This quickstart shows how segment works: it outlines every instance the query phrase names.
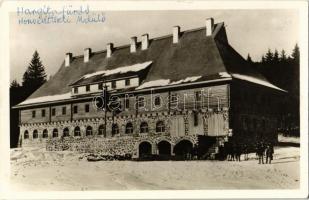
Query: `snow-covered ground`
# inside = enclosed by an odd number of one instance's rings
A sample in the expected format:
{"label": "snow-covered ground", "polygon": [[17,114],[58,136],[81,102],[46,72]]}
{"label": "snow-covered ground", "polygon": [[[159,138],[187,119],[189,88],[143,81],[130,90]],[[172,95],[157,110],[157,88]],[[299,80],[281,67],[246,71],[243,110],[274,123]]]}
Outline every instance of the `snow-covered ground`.
{"label": "snow-covered ground", "polygon": [[150,189],[152,190],[163,189],[294,189],[299,188],[299,148],[295,147],[276,147],[273,163],[269,164],[259,165],[255,158],[255,154],[250,154],[250,160],[240,162],[224,161],[159,161],[147,162],[125,161],[109,161],[89,162],[80,154],[73,152],[49,152],[42,149],[35,148],[25,149],[13,149],[11,152],[11,186],[14,191],[21,190],[45,191],[52,190],[142,190]]}

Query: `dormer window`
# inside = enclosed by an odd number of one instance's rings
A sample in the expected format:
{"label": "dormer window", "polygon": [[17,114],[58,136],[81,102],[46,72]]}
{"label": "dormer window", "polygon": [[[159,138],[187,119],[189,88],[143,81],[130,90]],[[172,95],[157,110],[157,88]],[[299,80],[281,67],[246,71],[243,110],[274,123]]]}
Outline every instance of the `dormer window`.
{"label": "dormer window", "polygon": [[112,81],[111,85],[112,89],[115,89],[116,87],[116,81]]}
{"label": "dormer window", "polygon": [[90,90],[90,85],[86,85],[86,92],[89,92]]}
{"label": "dormer window", "polygon": [[130,79],[126,79],[125,82],[125,86],[130,86]]}
{"label": "dormer window", "polygon": [[101,90],[103,90],[103,83],[99,83],[98,85],[98,89]]}
{"label": "dormer window", "polygon": [[78,92],[78,87],[74,87],[73,91],[74,89],[74,94],[77,94]]}

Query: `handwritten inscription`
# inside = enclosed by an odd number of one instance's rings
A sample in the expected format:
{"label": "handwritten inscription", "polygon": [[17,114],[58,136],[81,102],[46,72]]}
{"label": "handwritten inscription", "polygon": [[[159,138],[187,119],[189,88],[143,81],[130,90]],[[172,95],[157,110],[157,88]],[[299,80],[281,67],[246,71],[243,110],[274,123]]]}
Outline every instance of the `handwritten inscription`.
{"label": "handwritten inscription", "polygon": [[21,7],[17,7],[17,11],[18,23],[22,25],[33,24],[66,24],[73,23],[80,24],[101,23],[105,22],[105,14],[102,12],[91,12],[89,5],[83,6],[75,7],[71,5],[67,5],[59,9],[55,9],[49,6],[44,6],[35,9],[31,8]]}

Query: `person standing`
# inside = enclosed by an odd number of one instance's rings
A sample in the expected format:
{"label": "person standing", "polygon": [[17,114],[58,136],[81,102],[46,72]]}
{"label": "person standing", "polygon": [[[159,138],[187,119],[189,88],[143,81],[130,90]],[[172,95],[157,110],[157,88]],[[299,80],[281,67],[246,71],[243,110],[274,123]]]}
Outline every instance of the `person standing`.
{"label": "person standing", "polygon": [[261,141],[258,145],[257,149],[257,153],[259,161],[259,164],[264,164],[264,152],[265,150],[264,145]]}
{"label": "person standing", "polygon": [[267,164],[271,164],[271,160],[273,159],[273,152],[274,154],[273,148],[271,144],[268,144],[266,150],[265,149],[266,159],[266,164],[269,163]]}

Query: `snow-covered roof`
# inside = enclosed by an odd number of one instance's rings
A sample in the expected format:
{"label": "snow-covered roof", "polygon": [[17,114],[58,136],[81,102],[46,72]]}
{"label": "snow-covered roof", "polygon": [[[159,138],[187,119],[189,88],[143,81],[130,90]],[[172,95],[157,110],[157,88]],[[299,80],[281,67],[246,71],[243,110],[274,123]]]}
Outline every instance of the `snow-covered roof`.
{"label": "snow-covered roof", "polygon": [[34,98],[28,99],[20,103],[19,105],[33,104],[38,103],[53,101],[63,100],[70,99],[71,97],[71,92],[67,93],[58,95],[45,96]]}
{"label": "snow-covered roof", "polygon": [[265,80],[259,79],[251,76],[240,74],[233,73],[232,76],[234,78],[250,82],[261,85],[275,89],[286,92],[286,91],[276,86]]}
{"label": "snow-covered roof", "polygon": [[149,66],[152,62],[153,61],[146,61],[148,62],[139,63],[132,65],[125,66],[119,67],[115,69],[109,70],[104,70],[88,74],[84,75],[83,78],[91,78],[89,77],[100,75],[105,76],[109,76],[115,74],[121,74],[131,72],[137,72],[142,70]]}
{"label": "snow-covered roof", "polygon": [[141,89],[154,87],[165,86],[171,85],[175,85],[179,84],[184,83],[194,82],[203,77],[201,76],[194,76],[192,77],[187,77],[187,78],[176,81],[171,82],[170,79],[162,79],[151,81],[146,82],[141,85],[135,89]]}

